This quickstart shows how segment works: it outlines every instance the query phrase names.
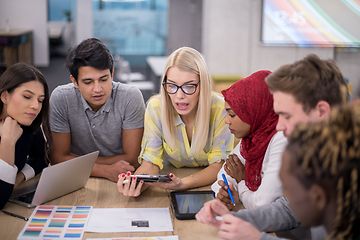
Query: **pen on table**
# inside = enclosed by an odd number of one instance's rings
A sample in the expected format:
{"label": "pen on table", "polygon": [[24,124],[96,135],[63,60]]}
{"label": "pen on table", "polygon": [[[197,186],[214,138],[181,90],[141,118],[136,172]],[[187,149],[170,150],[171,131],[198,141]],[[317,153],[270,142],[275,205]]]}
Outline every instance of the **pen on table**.
{"label": "pen on table", "polygon": [[226,178],[224,174],[222,174],[223,181],[224,181],[227,187],[227,190],[231,200],[234,206],[235,206],[235,204],[231,191],[228,183]]}
{"label": "pen on table", "polygon": [[2,212],[8,215],[18,218],[23,220],[28,221],[28,218],[26,217],[21,216],[14,213],[13,213],[6,211],[2,210]]}

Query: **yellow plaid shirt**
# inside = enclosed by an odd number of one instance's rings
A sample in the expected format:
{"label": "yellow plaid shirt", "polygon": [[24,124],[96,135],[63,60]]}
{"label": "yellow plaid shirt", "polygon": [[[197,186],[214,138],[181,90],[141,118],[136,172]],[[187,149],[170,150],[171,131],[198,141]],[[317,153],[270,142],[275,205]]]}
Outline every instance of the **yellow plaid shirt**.
{"label": "yellow plaid shirt", "polygon": [[[219,162],[223,159],[225,160],[233,148],[234,143],[234,139],[228,127],[225,123],[226,112],[224,106],[224,101],[222,97],[213,93],[212,98],[208,139],[206,145],[200,156],[195,159],[191,150],[194,145],[190,146],[186,132],[185,125],[178,114],[175,120],[176,149],[171,149],[164,139],[161,119],[160,118],[160,101],[159,97],[152,98],[148,103],[145,115],[144,133],[142,141],[142,149],[139,158],[139,162],[141,163],[143,159],[154,164],[158,165],[161,170],[163,167],[163,160],[166,159],[177,168],[184,167],[184,166],[191,167],[207,166],[212,163]],[[193,135],[195,131],[193,128]]]}

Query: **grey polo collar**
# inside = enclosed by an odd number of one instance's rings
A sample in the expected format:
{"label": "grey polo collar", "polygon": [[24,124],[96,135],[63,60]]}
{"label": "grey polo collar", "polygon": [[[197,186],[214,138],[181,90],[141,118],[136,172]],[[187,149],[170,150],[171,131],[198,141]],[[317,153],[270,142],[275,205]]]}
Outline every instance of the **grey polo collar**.
{"label": "grey polo collar", "polygon": [[[113,91],[112,91],[109,97],[105,103],[99,110],[99,111],[104,112],[108,112],[110,111],[113,104]],[[81,94],[77,88],[78,93],[80,94],[82,103],[84,108],[85,113],[88,108],[90,110],[93,111],[92,109]]]}

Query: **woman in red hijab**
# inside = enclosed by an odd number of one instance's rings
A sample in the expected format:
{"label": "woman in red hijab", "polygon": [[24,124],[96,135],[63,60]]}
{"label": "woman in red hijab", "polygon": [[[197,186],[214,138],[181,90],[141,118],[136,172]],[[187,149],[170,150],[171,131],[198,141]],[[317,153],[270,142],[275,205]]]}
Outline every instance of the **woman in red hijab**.
{"label": "woman in red hijab", "polygon": [[236,205],[241,201],[245,208],[250,209],[265,205],[273,201],[282,195],[281,190],[281,184],[278,174],[280,168],[282,153],[287,143],[287,141],[282,132],[277,132],[276,127],[278,116],[273,109],[273,98],[265,82],[265,78],[272,72],[263,70],[256,72],[245,78],[236,82],[229,88],[222,91],[225,101],[225,106],[227,113],[225,121],[229,126],[230,130],[236,137],[241,139],[228,158],[219,172],[217,180],[212,186],[217,198],[220,200],[230,209],[234,207],[227,191],[227,187],[223,181],[222,174],[225,174],[234,198]]}

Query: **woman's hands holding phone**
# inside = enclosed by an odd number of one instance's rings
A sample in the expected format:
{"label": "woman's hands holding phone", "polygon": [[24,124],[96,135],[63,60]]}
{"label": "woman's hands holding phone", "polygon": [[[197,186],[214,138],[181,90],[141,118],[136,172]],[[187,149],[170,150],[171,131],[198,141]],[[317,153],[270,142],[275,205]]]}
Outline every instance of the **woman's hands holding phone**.
{"label": "woman's hands holding phone", "polygon": [[151,175],[158,175],[160,170],[158,166],[154,164],[144,160],[139,168],[135,171],[134,175],[131,175],[131,172],[123,173],[118,176],[118,181],[117,183],[118,191],[122,193],[123,195],[128,196],[133,196],[135,197],[140,195],[142,191],[144,191],[149,185],[150,187],[150,183],[148,183],[144,186],[143,186],[145,181],[142,179],[139,181],[137,181],[137,176],[141,176],[142,174]]}
{"label": "woman's hands holding phone", "polygon": [[123,193],[123,195],[128,196],[133,196],[135,197],[140,195],[142,186],[146,182],[150,187],[150,185],[165,189],[169,189],[173,190],[177,189],[177,187],[182,181],[173,174],[165,175],[133,175],[129,172],[126,174],[120,174],[117,185],[119,192]]}
{"label": "woman's hands holding phone", "polygon": [[149,183],[149,185],[155,186],[163,189],[174,190],[179,190],[182,182],[181,183],[181,179],[175,176],[175,174],[171,173],[169,174],[170,180],[171,181],[163,182],[157,182]]}
{"label": "woman's hands holding phone", "polygon": [[123,195],[128,196],[132,196],[136,197],[140,195],[142,186],[143,186],[144,181],[142,179],[137,185],[137,180],[136,176],[131,177],[131,173],[129,172],[125,173],[119,175],[117,185],[119,193],[120,191]]}

